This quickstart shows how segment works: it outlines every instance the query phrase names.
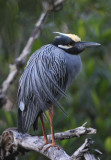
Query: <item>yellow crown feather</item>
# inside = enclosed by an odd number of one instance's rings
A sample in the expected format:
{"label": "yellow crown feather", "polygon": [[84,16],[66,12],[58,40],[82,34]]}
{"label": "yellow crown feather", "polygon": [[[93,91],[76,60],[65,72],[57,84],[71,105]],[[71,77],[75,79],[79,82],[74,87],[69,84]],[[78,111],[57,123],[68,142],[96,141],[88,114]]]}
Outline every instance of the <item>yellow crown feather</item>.
{"label": "yellow crown feather", "polygon": [[58,33],[56,34],[63,35],[69,37],[74,41],[77,42],[81,41],[81,38],[78,36],[74,34],[67,34],[59,32],[52,32],[54,33]]}

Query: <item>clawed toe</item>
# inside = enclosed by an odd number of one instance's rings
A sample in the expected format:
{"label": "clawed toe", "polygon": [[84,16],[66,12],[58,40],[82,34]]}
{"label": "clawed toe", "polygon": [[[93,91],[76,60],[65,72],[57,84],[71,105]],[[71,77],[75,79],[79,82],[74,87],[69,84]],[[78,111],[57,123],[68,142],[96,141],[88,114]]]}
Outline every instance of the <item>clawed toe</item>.
{"label": "clawed toe", "polygon": [[56,148],[61,149],[63,148],[57,145],[52,143],[52,144],[44,150],[46,151],[51,147],[58,147]]}
{"label": "clawed toe", "polygon": [[40,149],[41,151],[43,149],[45,145],[50,144],[48,142],[44,144]]}

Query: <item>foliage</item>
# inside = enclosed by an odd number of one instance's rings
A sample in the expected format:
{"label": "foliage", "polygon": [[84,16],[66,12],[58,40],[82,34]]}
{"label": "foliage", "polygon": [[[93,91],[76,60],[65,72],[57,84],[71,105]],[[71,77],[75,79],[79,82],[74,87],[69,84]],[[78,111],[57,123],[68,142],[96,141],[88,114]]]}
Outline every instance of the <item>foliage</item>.
{"label": "foliage", "polygon": [[[54,117],[54,132],[63,131],[69,129],[74,128],[81,125],[87,120],[89,126],[96,128],[98,132],[96,136],[93,136],[95,143],[96,148],[99,148],[103,153],[102,159],[110,160],[111,158],[111,115],[111,58],[110,54],[111,46],[110,44],[111,40],[111,20],[111,0],[104,1],[96,0],[93,1],[89,0],[80,0],[76,1],[72,0],[68,0],[64,5],[64,7],[61,11],[54,13],[50,16],[40,37],[38,40],[36,40],[32,48],[31,54],[43,45],[49,43],[53,40],[54,36],[51,32],[56,31],[74,33],[80,36],[82,40],[89,41],[95,41],[102,44],[102,47],[98,48],[90,49],[81,54],[82,62],[83,66],[81,72],[71,86],[67,93],[71,97],[68,99],[62,98],[61,103],[67,112],[69,117],[65,117],[61,111],[55,108]],[[9,63],[13,63],[14,59],[19,55],[25,44],[33,28],[36,21],[41,13],[42,7],[41,1],[37,0],[18,0],[0,0],[0,85],[8,74],[9,70]],[[0,133],[7,128],[16,126],[16,107],[17,103],[15,103],[17,90],[18,79],[11,87],[8,94],[10,98],[14,104],[12,109],[10,112],[6,112],[2,109],[0,109]],[[70,140],[64,140],[59,143],[70,155],[73,150],[77,148],[83,142],[78,139],[72,139]],[[34,152],[29,152],[25,157],[26,158],[31,160],[40,159],[48,159]],[[41,126],[39,124],[39,130],[35,132],[31,130],[31,133],[36,135],[37,134],[42,135]],[[46,122],[46,128],[49,134],[50,132],[49,122]],[[20,160],[25,158],[20,156]]]}

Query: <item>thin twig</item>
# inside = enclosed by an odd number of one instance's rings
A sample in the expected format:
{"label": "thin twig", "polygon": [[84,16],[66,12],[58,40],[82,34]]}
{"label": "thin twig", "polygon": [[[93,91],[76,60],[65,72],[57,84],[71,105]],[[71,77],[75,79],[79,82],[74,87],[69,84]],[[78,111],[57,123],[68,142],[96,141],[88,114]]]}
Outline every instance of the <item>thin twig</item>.
{"label": "thin twig", "polygon": [[9,66],[10,70],[8,75],[6,79],[2,84],[2,88],[0,90],[0,107],[4,105],[5,104],[7,99],[6,97],[6,93],[10,86],[16,78],[19,73],[19,70],[24,66],[26,62],[31,49],[32,45],[36,39],[40,36],[40,34],[44,27],[46,20],[48,17],[50,12],[57,11],[61,9],[61,7],[65,1],[66,0],[53,0],[50,4],[45,2],[44,0],[43,4],[44,10],[41,14],[39,20],[36,22],[35,27],[30,36],[24,48],[19,57],[15,59],[14,64],[10,64]]}

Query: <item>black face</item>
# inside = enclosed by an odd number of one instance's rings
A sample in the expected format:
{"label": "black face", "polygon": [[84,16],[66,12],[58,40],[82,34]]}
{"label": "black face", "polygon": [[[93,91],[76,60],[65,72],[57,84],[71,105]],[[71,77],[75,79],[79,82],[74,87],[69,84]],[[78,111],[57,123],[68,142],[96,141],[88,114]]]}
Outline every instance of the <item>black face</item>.
{"label": "black face", "polygon": [[70,38],[66,36],[62,35],[63,36],[59,36],[55,38],[52,44],[56,46],[61,45],[66,45],[64,46],[72,45],[73,46],[75,42]]}
{"label": "black face", "polygon": [[75,54],[75,55],[80,53],[86,49],[84,48],[97,47],[95,46],[100,46],[100,44],[99,43],[91,42],[80,42],[82,41],[76,42],[74,41],[69,37],[63,35],[61,36],[60,36],[56,38],[55,39],[52,44],[60,48],[70,54]]}
{"label": "black face", "polygon": [[65,51],[71,54],[78,54],[85,50],[85,49],[81,44],[81,42],[75,42],[73,46],[71,47],[73,48],[65,49],[64,48]]}

